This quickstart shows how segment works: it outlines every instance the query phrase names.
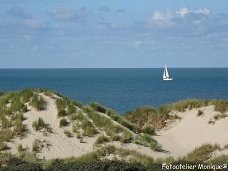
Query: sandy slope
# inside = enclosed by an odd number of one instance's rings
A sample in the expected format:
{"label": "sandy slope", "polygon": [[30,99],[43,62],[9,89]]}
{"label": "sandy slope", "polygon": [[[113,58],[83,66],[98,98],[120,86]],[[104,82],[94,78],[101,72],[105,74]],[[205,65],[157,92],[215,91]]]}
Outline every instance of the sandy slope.
{"label": "sandy slope", "polygon": [[[11,152],[13,153],[17,153],[17,148],[20,143],[24,146],[22,147],[27,147],[31,152],[33,140],[37,139],[41,141],[45,141],[49,144],[52,146],[46,147],[45,145],[41,152],[37,154],[39,158],[44,158],[48,159],[57,158],[62,158],[74,156],[77,157],[92,151],[93,149],[93,144],[97,137],[87,138],[84,139],[86,143],[80,143],[80,140],[75,137],[69,138],[64,134],[64,129],[60,128],[59,125],[59,120],[57,116],[57,111],[55,103],[55,100],[49,97],[45,96],[43,96],[43,97],[48,104],[47,105],[47,109],[44,111],[37,111],[33,109],[30,111],[24,114],[24,117],[27,118],[23,123],[25,124],[30,131],[25,138],[21,139],[15,139],[12,143],[8,143],[11,148]],[[53,131],[53,133],[51,133],[46,136],[44,136],[42,132],[36,132],[32,127],[33,120],[34,121],[38,120],[40,116],[44,121],[50,125]]]}
{"label": "sandy slope", "polygon": [[[215,112],[213,106],[201,108],[204,112],[203,116],[197,117],[198,108],[178,114],[182,119],[174,124],[170,125],[168,129],[161,130],[155,138],[166,152],[154,152],[149,147],[145,147],[131,143],[127,144],[122,144],[118,142],[109,143],[120,147],[132,150],[135,150],[143,154],[156,158],[161,158],[171,156],[176,157],[185,155],[190,152],[195,148],[205,143],[218,144],[222,147],[228,143],[228,118],[219,120],[213,125],[207,122],[218,112]],[[64,128],[59,128],[59,119],[57,116],[57,111],[55,103],[55,99],[44,95],[42,95],[47,103],[47,109],[43,111],[36,111],[35,109],[31,109],[31,111],[25,113],[24,116],[26,119],[23,123],[27,126],[29,133],[22,139],[17,138],[10,142],[8,144],[12,153],[16,154],[18,145],[21,144],[30,151],[32,150],[32,145],[35,140],[40,140],[43,144],[42,150],[36,155],[40,158],[51,159],[56,158],[77,157],[93,151],[93,145],[99,135],[89,138],[85,138],[85,143],[80,143],[80,140],[75,137],[68,138],[64,133],[64,129],[71,131],[71,126]],[[39,131],[36,132],[32,127],[32,123],[40,117],[51,126],[53,132],[46,135]],[[221,152],[217,152],[217,154],[227,154],[228,150]],[[115,121],[112,122],[115,124],[120,124]],[[109,118],[107,115],[101,114],[102,115]],[[131,132],[134,136],[135,133]]]}
{"label": "sandy slope", "polygon": [[162,145],[163,149],[168,150],[172,156],[176,157],[180,156],[185,155],[190,152],[195,148],[205,143],[218,144],[222,147],[228,143],[228,118],[226,118],[216,121],[214,125],[212,124],[208,124],[208,122],[212,117],[218,113],[214,111],[214,106],[209,106],[200,109],[204,111],[203,116],[197,116],[198,109],[195,109],[177,114],[182,118],[180,122],[173,127],[168,130],[159,132],[159,136],[153,137]]}

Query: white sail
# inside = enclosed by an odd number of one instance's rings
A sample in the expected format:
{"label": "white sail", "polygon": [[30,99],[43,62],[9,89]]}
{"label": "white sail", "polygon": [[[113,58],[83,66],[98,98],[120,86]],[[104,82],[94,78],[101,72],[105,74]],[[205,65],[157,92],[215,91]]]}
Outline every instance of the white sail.
{"label": "white sail", "polygon": [[167,78],[166,77],[166,70],[164,69],[163,75],[163,79]]}
{"label": "white sail", "polygon": [[169,75],[166,65],[165,66],[166,78],[169,78]]}
{"label": "white sail", "polygon": [[173,78],[170,78],[167,67],[165,64],[165,68],[163,74],[163,80],[173,80]]}

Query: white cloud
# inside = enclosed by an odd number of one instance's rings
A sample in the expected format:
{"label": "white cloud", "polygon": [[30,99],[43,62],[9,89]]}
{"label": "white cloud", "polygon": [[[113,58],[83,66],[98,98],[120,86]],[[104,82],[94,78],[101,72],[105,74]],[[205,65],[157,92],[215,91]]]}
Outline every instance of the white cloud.
{"label": "white cloud", "polygon": [[182,17],[184,17],[191,11],[187,8],[183,7],[184,8],[180,8],[176,13],[178,15]]}
{"label": "white cloud", "polygon": [[176,11],[177,16],[179,16],[183,18],[187,16],[188,15],[194,14],[197,15],[208,15],[210,14],[210,10],[206,8],[200,8],[193,10],[195,9],[191,9],[189,8],[183,7]]}
{"label": "white cloud", "polygon": [[164,27],[173,25],[174,24],[172,20],[173,20],[174,16],[173,12],[170,10],[168,10],[165,12],[164,13],[157,10],[155,11],[154,11],[151,17],[150,19],[149,17],[148,23],[152,25],[155,25],[153,24]]}
{"label": "white cloud", "polygon": [[154,11],[151,17],[147,21],[150,26],[156,26],[164,28],[167,28],[175,26],[179,24],[184,24],[188,23],[197,24],[197,25],[201,24],[203,20],[205,17],[206,16],[210,15],[210,13],[209,9],[205,8],[192,9],[184,7],[181,8],[175,11],[167,10],[164,12],[158,10]]}
{"label": "white cloud", "polygon": [[192,12],[196,13],[194,14],[198,14],[209,15],[210,13],[210,11],[206,8],[202,8],[198,9]]}

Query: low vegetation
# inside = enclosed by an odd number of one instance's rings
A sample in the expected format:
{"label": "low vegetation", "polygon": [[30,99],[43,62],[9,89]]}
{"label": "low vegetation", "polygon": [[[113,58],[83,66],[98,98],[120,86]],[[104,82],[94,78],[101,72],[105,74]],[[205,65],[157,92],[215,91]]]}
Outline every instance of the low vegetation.
{"label": "low vegetation", "polygon": [[98,132],[94,126],[93,126],[92,122],[88,120],[89,119],[85,117],[81,111],[78,111],[80,112],[73,114],[71,117],[72,122],[73,120],[73,132],[75,132],[76,133],[78,138],[80,138],[84,136],[88,136],[91,137],[98,133]]}
{"label": "low vegetation", "polygon": [[[179,118],[174,113],[189,110],[210,105],[214,105],[214,109],[219,113],[210,121],[215,121],[227,116],[228,103],[227,100],[198,100],[190,99],[172,104],[162,106],[156,109],[147,106],[139,108],[134,111],[126,113],[124,117],[113,111],[97,103],[92,103],[88,106],[83,106],[77,102],[72,101],[60,95],[56,96],[51,92],[40,90],[27,89],[19,92],[6,93],[0,96],[0,157],[1,169],[9,168],[9,170],[57,170],[61,169],[66,170],[100,170],[104,169],[119,170],[129,169],[140,170],[159,170],[157,163],[172,163],[195,162],[202,162],[216,164],[228,161],[227,155],[212,158],[212,153],[221,148],[217,145],[206,144],[197,148],[187,155],[181,158],[175,160],[172,158],[161,159],[155,160],[151,157],[145,156],[134,151],[127,150],[106,144],[107,142],[119,141],[123,143],[136,143],[150,148],[156,151],[162,151],[162,147],[158,143],[151,135],[155,135],[156,131],[166,126],[167,121],[171,121]],[[99,133],[100,134],[93,145],[97,148],[92,152],[77,158],[72,158],[61,160],[55,160],[51,161],[41,160],[39,162],[34,154],[40,152],[45,145],[44,142],[37,140],[33,141],[32,153],[28,153],[25,146],[21,144],[17,147],[19,154],[19,159],[12,155],[6,157],[2,156],[8,154],[4,152],[9,149],[7,143],[11,141],[14,137],[23,137],[26,132],[26,126],[22,124],[25,118],[22,114],[30,110],[30,105],[37,110],[44,110],[47,104],[40,93],[46,94],[55,98],[58,111],[58,115],[60,120],[59,124],[67,137],[76,137],[82,139],[86,136],[93,136]],[[41,118],[31,124],[36,131],[51,131],[50,126]],[[203,110],[199,108],[196,116],[203,116]],[[70,123],[72,130],[68,130],[69,127],[63,128]]]}
{"label": "low vegetation", "polygon": [[[191,109],[203,107],[212,105],[214,106],[214,110],[219,112],[219,118],[222,117],[226,117],[226,114],[225,114],[228,110],[228,100],[220,100],[216,99],[210,100],[187,99],[186,100],[182,100],[172,104],[164,105],[156,109],[152,108],[153,107],[147,106],[141,107],[135,110],[124,114],[124,118],[133,123],[142,130],[143,130],[145,124],[149,125],[155,128],[155,130],[158,130],[166,126],[167,120],[171,120],[180,119],[177,115],[173,115],[173,113],[178,112],[184,112],[187,110],[191,110]],[[203,115],[203,111],[199,108],[197,115],[198,116],[199,116]]]}
{"label": "low vegetation", "polygon": [[76,113],[77,109],[76,111],[76,106],[80,106],[81,108],[81,104],[75,101],[71,100],[67,99],[69,98],[63,97],[61,97],[56,100],[56,104],[58,111],[58,116],[61,117],[68,116],[73,114]]}
{"label": "low vegetation", "polygon": [[97,128],[106,133],[106,135],[110,137],[110,139],[115,139],[114,136],[115,138],[118,134],[121,138],[120,139],[121,142],[126,143],[130,143],[133,138],[132,134],[126,129],[118,125],[115,125],[110,118],[106,117],[101,114],[99,114],[96,112],[92,110],[89,110],[87,109],[88,116],[93,120],[93,123]]}
{"label": "low vegetation", "polygon": [[47,125],[42,118],[38,118],[38,120],[33,122],[32,126],[35,130],[36,131],[43,130],[49,132],[51,132],[51,129],[48,123]]}
{"label": "low vegetation", "polygon": [[100,135],[96,140],[94,144],[95,146],[106,143],[110,141],[108,137],[104,135]]}
{"label": "low vegetation", "polygon": [[199,162],[203,162],[208,160],[212,157],[212,153],[216,150],[218,150],[220,147],[217,145],[205,144],[197,148],[190,153],[185,157],[182,159],[186,161]]}
{"label": "low vegetation", "polygon": [[68,125],[69,123],[64,117],[62,120],[61,118],[59,125],[60,127],[64,127]]}
{"label": "low vegetation", "polygon": [[161,145],[157,144],[159,143],[149,135],[144,133],[142,136],[138,136],[136,140],[135,141],[136,144],[139,144],[144,146],[149,147],[153,150],[157,151],[161,151],[162,149],[161,150]]}
{"label": "low vegetation", "polygon": [[201,116],[205,113],[203,111],[199,109],[197,113],[197,116]]}
{"label": "low vegetation", "polygon": [[46,106],[46,102],[42,97],[37,95],[36,93],[32,98],[31,102],[31,106],[37,110],[40,111],[41,110],[45,110]]}
{"label": "low vegetation", "polygon": [[168,114],[169,112],[169,111],[166,107],[162,107],[156,110],[148,106],[144,106],[144,107],[139,108],[131,112],[127,112],[124,116],[124,118],[125,118],[129,121],[136,124],[141,130],[143,130],[145,126],[145,124],[150,125],[154,128],[156,129],[160,129],[166,125],[166,122],[167,120],[172,118],[173,117]]}

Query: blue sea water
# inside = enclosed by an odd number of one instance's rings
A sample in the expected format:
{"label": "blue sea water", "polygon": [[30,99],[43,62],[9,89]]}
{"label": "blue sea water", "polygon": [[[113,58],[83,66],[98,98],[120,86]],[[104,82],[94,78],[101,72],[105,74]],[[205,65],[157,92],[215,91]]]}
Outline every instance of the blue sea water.
{"label": "blue sea water", "polygon": [[152,105],[154,108],[164,104],[188,98],[198,98],[202,99],[207,98],[209,99],[216,98],[228,99],[228,68],[186,69],[181,69],[169,68],[170,75],[175,79],[172,81],[163,81],[162,78],[163,68],[159,69],[0,69],[0,90],[3,91],[17,90],[30,87],[43,88],[47,88],[52,89],[64,95],[76,100],[80,101],[85,104],[94,101],[96,101],[121,113],[131,110],[144,105]]}

